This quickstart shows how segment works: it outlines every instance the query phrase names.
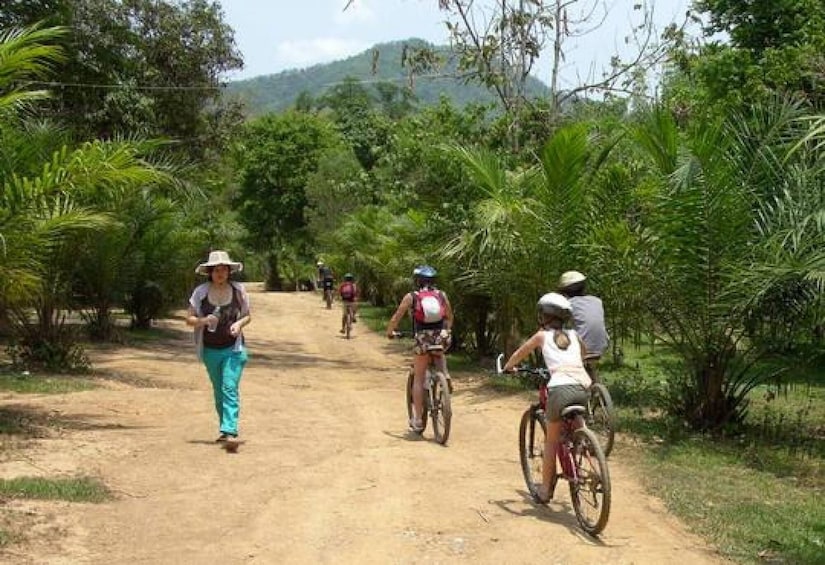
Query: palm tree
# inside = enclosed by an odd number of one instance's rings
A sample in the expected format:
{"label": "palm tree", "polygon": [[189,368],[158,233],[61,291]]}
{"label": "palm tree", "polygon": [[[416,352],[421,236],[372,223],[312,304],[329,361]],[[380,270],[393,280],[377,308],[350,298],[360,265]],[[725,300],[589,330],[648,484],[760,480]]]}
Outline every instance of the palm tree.
{"label": "palm tree", "polygon": [[535,252],[541,237],[541,223],[536,211],[540,206],[534,195],[536,171],[528,170],[513,173],[507,170],[501,159],[490,151],[454,147],[450,149],[464,166],[471,181],[482,195],[472,206],[469,224],[456,232],[447,243],[442,253],[445,259],[456,262],[460,274],[458,278],[467,294],[474,296],[478,311],[471,315],[478,318],[474,325],[476,345],[482,349],[489,342],[487,326],[492,324],[492,331],[502,341],[499,345],[506,352],[514,351],[517,337],[534,318],[533,301],[543,288],[542,279],[543,263]]}
{"label": "palm tree", "polygon": [[795,223],[788,218],[811,212],[810,203],[800,206],[800,200],[782,194],[810,195],[821,204],[820,166],[811,158],[784,159],[792,142],[802,136],[798,128],[799,106],[781,100],[772,106],[756,109],[749,116],[732,116],[723,122],[704,121],[681,133],[663,108],[656,109],[633,132],[656,166],[661,187],[657,205],[649,221],[651,270],[657,275],[649,279],[648,305],[662,335],[670,342],[685,363],[687,374],[674,378],[681,394],[672,409],[698,429],[715,428],[745,418],[748,392],[768,375],[754,367],[763,347],[747,333],[748,322],[759,315],[763,297],[770,295],[784,277],[803,278],[812,276],[823,260],[822,230],[812,234],[812,247],[805,247],[803,263],[787,231]]}
{"label": "palm tree", "polygon": [[[30,346],[28,351],[50,351],[48,347],[39,349],[38,343],[62,344],[63,309],[70,306],[72,259],[78,256],[71,247],[82,234],[92,231],[102,232],[115,226],[113,216],[101,202],[111,202],[132,191],[162,181],[163,174],[140,159],[140,147],[136,144],[95,141],[72,147],[63,141],[58,127],[48,124],[34,125],[26,111],[35,100],[46,95],[42,92],[21,90],[17,85],[43,75],[60,57],[60,49],[48,43],[61,35],[61,29],[31,29],[5,31],[0,37],[0,131],[4,142],[0,155],[0,238],[5,256],[6,274],[0,286],[0,309],[5,320],[11,315],[19,339]],[[29,323],[31,307],[35,311],[38,323],[33,326]]]}

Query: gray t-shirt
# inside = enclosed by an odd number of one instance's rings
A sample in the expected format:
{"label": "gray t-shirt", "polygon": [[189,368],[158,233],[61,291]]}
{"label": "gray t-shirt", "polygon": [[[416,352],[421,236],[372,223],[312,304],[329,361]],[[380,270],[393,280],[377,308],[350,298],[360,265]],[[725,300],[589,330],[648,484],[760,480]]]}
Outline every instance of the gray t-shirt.
{"label": "gray t-shirt", "polygon": [[603,355],[608,346],[609,340],[605,324],[603,304],[600,298],[590,295],[571,297],[569,300],[572,306],[573,316],[575,329],[582,339],[589,355]]}

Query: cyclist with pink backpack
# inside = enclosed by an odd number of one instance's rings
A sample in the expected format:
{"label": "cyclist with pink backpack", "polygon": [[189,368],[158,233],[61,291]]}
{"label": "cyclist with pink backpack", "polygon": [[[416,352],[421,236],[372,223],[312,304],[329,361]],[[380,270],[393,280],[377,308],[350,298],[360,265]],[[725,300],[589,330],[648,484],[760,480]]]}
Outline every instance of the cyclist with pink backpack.
{"label": "cyclist with pink backpack", "polygon": [[357,300],[359,296],[359,292],[354,275],[347,272],[344,276],[344,282],[339,286],[338,293],[343,304],[342,325],[340,333],[345,333],[346,322],[348,312],[350,313],[352,322],[356,322],[357,306]]}
{"label": "cyclist with pink backpack", "polygon": [[[386,333],[389,339],[393,339],[398,323],[409,310],[412,316],[414,339],[414,352],[413,416],[410,422],[410,428],[415,432],[420,432],[423,428],[424,381],[430,356],[428,349],[433,346],[442,346],[445,350],[449,347],[453,322],[453,312],[446,294],[435,287],[436,270],[430,266],[425,265],[414,268],[413,279],[416,290],[406,294],[389,322]],[[445,355],[434,356],[442,372],[449,377]]]}

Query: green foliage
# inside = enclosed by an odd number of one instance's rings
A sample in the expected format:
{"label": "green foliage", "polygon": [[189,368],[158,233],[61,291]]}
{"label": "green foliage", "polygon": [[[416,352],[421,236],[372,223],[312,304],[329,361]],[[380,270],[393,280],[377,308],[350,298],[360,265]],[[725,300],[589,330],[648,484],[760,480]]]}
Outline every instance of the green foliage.
{"label": "green foliage", "polygon": [[[780,225],[772,202],[788,185],[789,177],[808,179],[794,187],[795,195],[820,191],[819,182],[803,172],[812,162],[782,160],[787,138],[797,136],[798,107],[781,101],[772,105],[756,108],[748,115],[732,115],[724,123],[711,119],[697,122],[687,134],[677,133],[673,120],[659,111],[636,131],[635,137],[641,141],[660,171],[662,192],[649,224],[651,232],[651,278],[644,283],[650,293],[648,304],[659,328],[683,358],[686,370],[677,372],[671,381],[682,400],[670,408],[697,428],[714,427],[742,420],[746,394],[769,374],[753,369],[753,357],[759,353],[758,344],[747,335],[748,322],[765,314],[761,297],[775,290],[783,277],[803,281],[811,272],[804,266],[822,261],[821,251],[803,250],[804,259],[788,245],[789,239],[777,233],[783,244],[776,247],[769,244],[774,236],[769,233]],[[816,213],[814,209],[795,208],[798,214]],[[817,229],[811,236],[821,243],[823,234]],[[813,302],[801,300],[800,308],[810,307]]]}
{"label": "green foliage", "polygon": [[[95,337],[108,338],[114,325],[110,313],[111,308],[125,302],[128,287],[139,284],[134,280],[137,252],[146,239],[158,244],[178,227],[154,221],[161,215],[143,212],[162,206],[162,198],[182,194],[184,185],[171,179],[180,170],[161,154],[164,143],[138,140],[72,143],[64,129],[49,122],[35,122],[25,113],[0,114],[0,136],[3,140],[0,164],[0,231],[7,274],[0,283],[0,326],[13,334],[12,354],[16,362],[28,366],[45,366],[53,370],[79,371],[88,369],[88,360],[77,342],[77,328],[65,324],[66,312],[86,306],[83,315]],[[57,35],[31,30],[7,38],[7,42],[27,44],[46,62],[51,61],[51,47],[42,41],[54,40]],[[9,85],[16,85],[14,77],[30,77],[31,68],[39,68],[26,57],[0,60],[0,75],[10,78]],[[175,252],[154,247],[159,270],[175,265]]]}
{"label": "green foliage", "polygon": [[390,123],[378,112],[374,111],[374,101],[365,87],[356,79],[348,77],[341,84],[333,85],[317,102],[318,109],[332,109],[334,115],[334,119],[344,139],[351,148],[365,170],[369,170],[373,168],[389,135]]}
{"label": "green foliage", "polygon": [[11,359],[14,366],[20,369],[44,370],[52,372],[79,373],[86,373],[90,371],[91,365],[90,361],[79,341],[77,328],[69,327],[60,322],[49,327],[48,332],[41,331],[40,327],[21,324],[15,329],[16,338],[7,348],[7,353]]}
{"label": "green foliage", "polygon": [[139,135],[143,137],[169,137],[187,141],[179,147],[195,159],[221,149],[227,142],[227,133],[239,116],[220,99],[220,74],[241,67],[242,62],[234,44],[233,32],[224,21],[219,3],[209,0],[194,0],[183,2],[144,0],[34,0],[26,2],[6,2],[0,9],[0,28],[29,26],[44,20],[51,26],[64,25],[68,33],[64,46],[66,64],[55,69],[51,79],[60,84],[60,96],[53,97],[50,115],[69,124],[80,139]]}
{"label": "green foliage", "polygon": [[270,115],[247,124],[243,138],[236,149],[240,171],[240,188],[234,199],[241,224],[247,229],[249,246],[270,258],[267,289],[281,288],[278,259],[290,254],[289,249],[300,249],[305,240],[307,196],[306,187],[310,176],[317,171],[320,161],[328,150],[341,145],[341,139],[329,121],[311,114],[291,112],[281,115]]}
{"label": "green foliage", "polygon": [[825,6],[818,0],[781,0],[774,2],[753,2],[741,0],[702,0],[695,7],[709,16],[705,31],[709,35],[723,31],[730,37],[729,43],[714,41],[691,50],[685,50],[676,56],[678,71],[668,86],[668,97],[681,107],[683,112],[694,114],[743,109],[754,103],[764,102],[777,94],[790,94],[819,106],[822,102],[822,54],[825,49]]}

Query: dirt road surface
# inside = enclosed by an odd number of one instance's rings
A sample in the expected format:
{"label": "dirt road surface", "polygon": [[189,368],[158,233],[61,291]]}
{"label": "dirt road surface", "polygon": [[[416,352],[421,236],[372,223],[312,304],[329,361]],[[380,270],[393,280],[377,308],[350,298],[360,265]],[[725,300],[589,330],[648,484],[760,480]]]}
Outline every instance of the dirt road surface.
{"label": "dirt road surface", "polygon": [[610,460],[614,499],[609,524],[600,539],[590,538],[579,530],[565,487],[547,507],[533,504],[526,493],[518,462],[517,427],[530,395],[491,392],[480,377],[457,378],[452,435],[446,448],[433,442],[429,430],[421,440],[408,436],[403,394],[408,345],[388,341],[358,325],[350,342],[339,335],[340,311],[323,309],[319,295],[252,292],[253,321],[246,331],[251,357],[242,381],[241,434],[246,441],[237,455],[227,454],[214,443],[217,427],[208,379],[194,355],[189,334],[181,319],[164,322],[178,337],[139,347],[105,349],[94,353],[95,367],[120,378],[103,381],[102,388],[63,395],[3,395],[1,404],[47,414],[53,425],[41,439],[32,440],[16,459],[0,462],[0,477],[95,475],[114,490],[116,500],[104,504],[6,501],[9,509],[27,518],[27,541],[0,554],[2,562],[49,564],[116,564],[447,563],[707,564],[723,562],[703,541],[692,535],[652,497],[645,495],[629,468],[622,464],[622,448]]}

